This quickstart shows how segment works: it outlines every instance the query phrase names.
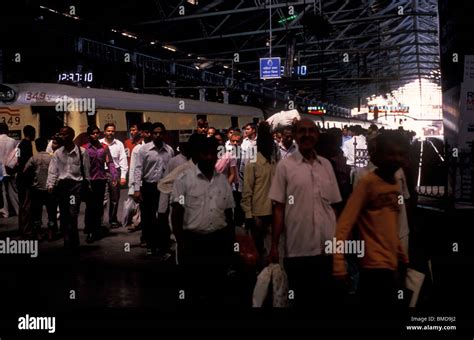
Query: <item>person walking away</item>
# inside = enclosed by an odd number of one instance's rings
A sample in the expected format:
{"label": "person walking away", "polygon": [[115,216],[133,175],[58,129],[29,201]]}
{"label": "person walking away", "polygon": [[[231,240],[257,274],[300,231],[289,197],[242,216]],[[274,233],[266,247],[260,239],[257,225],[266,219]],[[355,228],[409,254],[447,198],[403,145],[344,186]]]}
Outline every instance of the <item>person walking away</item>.
{"label": "person walking away", "polygon": [[44,138],[37,138],[35,142],[37,153],[28,160],[23,171],[25,177],[32,177],[32,186],[30,190],[31,196],[31,210],[30,229],[33,237],[39,240],[43,239],[41,230],[42,222],[42,214],[43,206],[45,206],[47,210],[48,222],[48,237],[49,241],[52,241],[58,231],[57,218],[56,216],[57,212],[54,200],[53,195],[48,192],[47,187],[48,170],[52,157],[46,150],[48,141]]}
{"label": "person walking away", "polygon": [[4,203],[2,209],[0,209],[0,216],[7,218],[10,216],[16,216],[19,212],[18,194],[14,174],[9,174],[5,166],[8,157],[10,157],[15,150],[18,142],[8,136],[9,129],[7,124],[2,122],[0,125],[0,160],[3,177],[1,181],[1,185],[3,190],[2,197]]}

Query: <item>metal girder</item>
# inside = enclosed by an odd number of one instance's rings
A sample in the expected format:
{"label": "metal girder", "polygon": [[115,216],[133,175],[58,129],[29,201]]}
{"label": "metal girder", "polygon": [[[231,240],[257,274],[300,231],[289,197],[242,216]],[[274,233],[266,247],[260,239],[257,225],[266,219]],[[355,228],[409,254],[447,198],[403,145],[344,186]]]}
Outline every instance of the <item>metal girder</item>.
{"label": "metal girder", "polygon": [[[268,50],[268,47],[259,47],[255,48],[243,49],[238,50],[226,51],[209,53],[205,53],[202,55],[210,56],[226,54],[232,54],[238,52],[238,53],[253,52],[264,50]],[[321,43],[336,41],[348,41],[362,39],[372,38],[376,38],[379,36],[377,35],[366,36],[360,35],[362,36],[353,36],[344,38],[336,39],[327,39],[319,41]],[[396,35],[402,33],[411,34],[409,33],[414,33],[413,29],[408,31],[396,32],[388,32],[380,35],[382,36],[387,35]],[[286,48],[286,45],[276,45],[271,47],[273,49]],[[425,33],[430,33],[437,34],[437,31],[428,31]],[[305,44],[302,42],[296,44],[296,46],[302,46]]]}
{"label": "metal girder", "polygon": [[[219,30],[226,21],[230,18],[230,14],[229,14],[219,23],[209,35],[212,36]],[[239,8],[244,2],[244,0],[241,0],[236,6],[234,9],[235,10]]]}
{"label": "metal girder", "polygon": [[[254,7],[249,7],[238,9],[219,11],[207,13],[195,14],[179,16],[163,20],[154,20],[142,22],[134,24],[135,26],[154,24],[165,23],[177,21],[196,19],[207,17],[219,16],[224,15],[230,15],[239,13],[254,12],[260,10],[264,10],[268,7],[264,6],[256,6]],[[298,1],[294,2],[290,2],[283,4],[278,4],[272,5],[272,9],[283,7],[302,5],[306,4],[306,1]]]}

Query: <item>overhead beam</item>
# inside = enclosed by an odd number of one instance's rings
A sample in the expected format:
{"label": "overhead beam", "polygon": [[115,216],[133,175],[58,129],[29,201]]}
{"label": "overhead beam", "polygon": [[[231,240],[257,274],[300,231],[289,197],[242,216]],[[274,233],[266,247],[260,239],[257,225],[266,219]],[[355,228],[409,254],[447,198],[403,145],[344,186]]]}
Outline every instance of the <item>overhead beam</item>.
{"label": "overhead beam", "polygon": [[[154,20],[142,22],[133,24],[139,26],[144,25],[164,23],[186,20],[197,19],[207,17],[219,16],[233,14],[264,10],[268,7],[264,6],[256,6],[254,7],[249,7],[245,8],[228,10],[197,14],[178,16],[171,18],[163,20]],[[272,9],[283,7],[303,5],[306,4],[306,1],[295,1],[297,2],[292,2],[281,4],[272,4]]]}

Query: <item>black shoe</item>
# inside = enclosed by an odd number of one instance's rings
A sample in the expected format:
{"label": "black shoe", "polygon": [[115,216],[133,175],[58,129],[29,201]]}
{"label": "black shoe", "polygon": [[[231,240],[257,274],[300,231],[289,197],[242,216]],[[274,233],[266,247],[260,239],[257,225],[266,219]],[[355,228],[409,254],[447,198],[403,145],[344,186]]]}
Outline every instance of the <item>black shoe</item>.
{"label": "black shoe", "polygon": [[117,222],[114,222],[110,223],[110,228],[112,229],[116,229],[121,227],[121,224]]}

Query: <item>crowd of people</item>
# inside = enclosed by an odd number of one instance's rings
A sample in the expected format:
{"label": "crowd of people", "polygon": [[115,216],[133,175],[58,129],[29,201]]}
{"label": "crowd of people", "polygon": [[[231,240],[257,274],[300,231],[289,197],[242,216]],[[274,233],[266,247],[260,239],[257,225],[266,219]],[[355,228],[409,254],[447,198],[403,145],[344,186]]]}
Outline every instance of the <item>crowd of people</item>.
{"label": "crowd of people", "polygon": [[[266,122],[246,124],[242,129],[232,127],[223,132],[209,126],[205,120],[199,118],[195,132],[186,143],[179,143],[175,149],[166,143],[166,126],[158,122],[130,126],[130,139],[122,142],[115,138],[115,125],[108,123],[102,131],[96,126],[88,126],[88,143],[80,146],[74,143],[75,131],[66,125],[49,141],[41,137],[35,140],[35,128],[26,125],[23,131],[24,139],[18,144],[8,136],[8,126],[0,122],[1,214],[5,217],[17,215],[20,233],[23,237],[54,240],[62,235],[66,251],[76,254],[79,250],[79,213],[81,202],[85,202],[84,232],[88,243],[98,242],[107,230],[123,226],[134,232],[141,230],[141,245],[149,256],[157,256],[161,262],[168,260],[174,252],[172,245],[176,243],[176,262],[183,270],[189,290],[212,296],[219,292],[235,261],[235,235],[238,228],[249,231],[257,251],[256,274],[270,263],[281,263],[288,277],[289,289],[295,293],[293,304],[297,306],[316,306],[331,299],[337,299],[340,289],[353,289],[359,294],[363,303],[370,305],[388,305],[396,303],[396,286],[408,263],[408,240],[412,202],[416,198],[411,170],[407,159],[411,136],[401,131],[381,131],[374,124],[366,131],[359,126],[320,130],[311,119],[301,119],[274,132]],[[355,255],[327,251],[326,243],[335,239],[339,241],[357,240],[364,242],[364,256],[357,261]],[[48,226],[46,234],[41,227],[43,206],[47,206]],[[121,188],[128,190],[123,209],[119,206]],[[124,212],[123,221],[118,221],[117,212],[120,208]],[[104,205],[110,207],[104,215]]]}

